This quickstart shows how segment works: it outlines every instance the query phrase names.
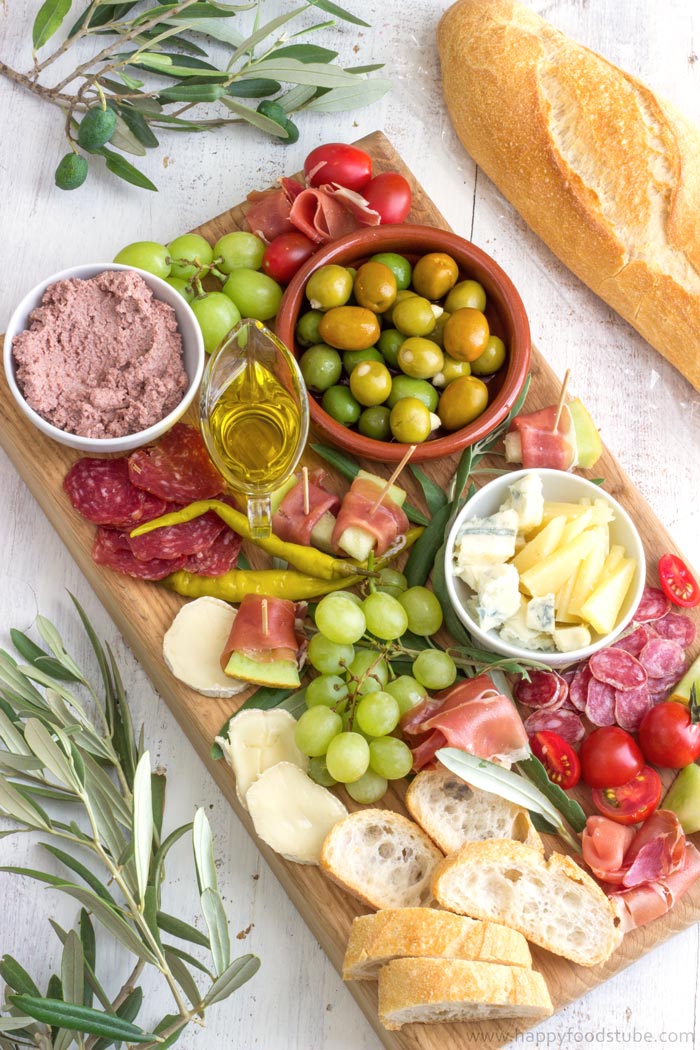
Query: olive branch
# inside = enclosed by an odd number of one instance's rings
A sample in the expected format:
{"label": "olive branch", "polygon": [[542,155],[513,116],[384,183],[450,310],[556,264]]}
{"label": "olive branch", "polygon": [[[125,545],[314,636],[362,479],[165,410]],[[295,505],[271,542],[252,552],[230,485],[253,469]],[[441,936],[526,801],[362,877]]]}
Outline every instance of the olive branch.
{"label": "olive branch", "polygon": [[[111,3],[101,0],[88,2],[62,41],[44,57],[39,57],[61,27],[73,7],[73,0],[43,0],[32,27],[33,65],[28,72],[17,72],[0,59],[0,74],[62,110],[68,150],[56,169],[57,186],[72,190],[85,182],[91,157],[102,156],[109,171],[135,186],[155,191],[156,185],[122,155],[144,156],[147,150],[158,147],[160,132],[204,132],[246,122],[283,143],[296,142],[299,132],[291,117],[300,111],[339,112],[371,104],[390,90],[390,80],[366,77],[382,65],[342,67],[335,62],[339,52],[314,44],[297,42],[299,37],[335,25],[336,19],[364,27],[369,24],[330,0],[310,0],[264,23],[262,19],[263,0],[245,4],[224,3],[217,0],[161,0],[153,7],[142,2]],[[95,52],[53,83],[47,83],[55,63],[70,53],[83,52],[91,42]],[[317,9],[333,17],[292,32],[290,23]],[[238,31],[239,16],[250,11],[253,23],[248,32]],[[217,103],[219,112],[201,115],[198,106]]]}
{"label": "olive branch", "polygon": [[[172,1045],[191,1020],[203,1025],[207,1008],[229,996],[259,970],[259,960],[251,954],[231,960],[229,929],[217,883],[210,826],[202,809],[193,820],[162,837],[166,779],[161,770],[152,771],[142,733],[136,738],[119,671],[109,648],[103,648],[80,605],[73,599],[95,654],[102,678],[101,697],[65,649],[55,626],[39,615],[36,625],[46,650],[15,629],[10,634],[23,664],[0,649],[0,817],[16,826],[0,832],[0,838],[22,831],[35,831],[48,840],[39,843],[67,872],[59,876],[32,868],[5,866],[0,869],[33,879],[74,898],[82,905],[76,929],[66,931],[51,919],[51,925],[62,947],[59,970],[50,977],[44,996],[29,973],[9,954],[0,959],[0,975],[7,986],[5,1007],[0,1010],[0,1049],[7,1050],[40,1046],[44,1050],[103,1050],[113,1043],[139,1044],[148,1050]],[[161,909],[166,859],[171,848],[186,835],[191,835],[199,894],[207,934]],[[132,956],[131,969],[116,997],[109,997],[98,977],[95,922],[119,942]],[[159,970],[171,993],[175,1008],[147,1031],[135,1023],[144,997],[138,981],[146,965]],[[210,953],[206,964],[179,945],[184,941]],[[202,989],[192,970],[205,975],[207,988]],[[87,692],[87,705],[76,694],[78,686]],[[58,813],[50,815],[48,803],[61,804]],[[71,820],[59,819],[68,806]],[[95,861],[103,876],[94,874]]]}

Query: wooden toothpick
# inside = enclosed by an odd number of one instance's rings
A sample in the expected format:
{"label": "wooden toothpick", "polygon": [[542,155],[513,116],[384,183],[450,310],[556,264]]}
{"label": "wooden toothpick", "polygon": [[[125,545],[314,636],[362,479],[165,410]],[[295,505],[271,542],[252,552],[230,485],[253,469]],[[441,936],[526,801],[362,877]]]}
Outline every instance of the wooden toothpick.
{"label": "wooden toothpick", "polygon": [[263,636],[266,638],[269,632],[268,615],[268,598],[263,598],[261,605],[261,610],[262,632]]}
{"label": "wooden toothpick", "polygon": [[415,445],[410,445],[407,450],[404,456],[384,486],[377,500],[370,511],[370,516],[374,514],[390,490],[395,481],[412,456],[417,446]]}
{"label": "wooden toothpick", "polygon": [[309,490],[309,486],[308,467],[303,465],[302,470],[303,500],[303,511],[305,516],[308,516],[310,511]]}
{"label": "wooden toothpick", "polygon": [[552,428],[552,432],[556,432],[558,427],[561,415],[565,401],[566,393],[570,376],[570,369],[567,369],[563,380],[554,423]]}

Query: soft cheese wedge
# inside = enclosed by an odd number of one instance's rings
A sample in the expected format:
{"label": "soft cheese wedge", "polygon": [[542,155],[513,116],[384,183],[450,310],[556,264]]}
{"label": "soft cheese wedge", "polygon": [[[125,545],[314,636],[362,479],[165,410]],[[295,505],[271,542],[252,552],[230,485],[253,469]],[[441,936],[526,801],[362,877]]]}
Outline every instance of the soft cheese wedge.
{"label": "soft cheese wedge", "polygon": [[264,710],[253,710],[242,711],[230,722],[227,738],[217,737],[216,739],[235,775],[237,795],[242,805],[247,808],[246,796],[250,787],[264,771],[280,762],[292,762],[304,771],[308,768],[308,758],[299,751],[294,738],[296,721],[290,713],[280,709]]}
{"label": "soft cheese wedge", "polygon": [[347,815],[346,807],[331,791],[313,782],[298,765],[283,761],[267,769],[249,788],[246,799],[257,835],[275,851],[291,861],[302,864],[318,865],[324,840],[336,823]]}
{"label": "soft cheese wedge", "polygon": [[226,675],[220,665],[220,655],[228,638],[237,611],[228,603],[214,597],[204,596],[189,602],[180,609],[163,639],[163,655],[166,665],[173,674],[191,688],[205,696],[225,698],[234,696],[248,687],[248,683]]}

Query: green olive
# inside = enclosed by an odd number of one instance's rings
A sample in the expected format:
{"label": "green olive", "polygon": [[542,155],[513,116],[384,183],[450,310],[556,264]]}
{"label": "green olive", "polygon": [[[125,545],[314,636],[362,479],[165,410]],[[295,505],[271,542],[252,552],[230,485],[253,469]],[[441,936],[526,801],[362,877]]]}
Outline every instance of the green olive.
{"label": "green olive", "polygon": [[357,426],[360,433],[367,437],[382,441],[389,440],[391,436],[390,421],[390,410],[387,406],[379,405],[364,409],[359,418]]}
{"label": "green olive", "polygon": [[444,387],[455,380],[462,377],[471,375],[472,371],[472,365],[467,361],[461,361],[444,354],[444,361],[442,369],[433,379],[433,384],[438,387]]}
{"label": "green olive", "polygon": [[444,429],[451,431],[457,430],[473,421],[484,411],[488,403],[488,388],[481,380],[473,376],[465,376],[455,380],[446,387],[441,396],[438,407],[438,414]]}
{"label": "green olive", "polygon": [[451,314],[445,326],[444,335],[444,350],[456,359],[472,362],[485,351],[490,333],[488,322],[484,314],[480,311],[470,307],[464,307]]}
{"label": "green olive", "polygon": [[412,281],[413,288],[419,295],[432,300],[436,300],[446,296],[458,280],[459,272],[456,262],[447,253],[435,252],[421,257],[414,266]]}
{"label": "green olive", "polygon": [[296,340],[301,346],[308,347],[322,342],[319,331],[319,325],[323,315],[322,311],[314,310],[306,312],[300,316],[296,326],[295,333]]}
{"label": "green olive", "polygon": [[459,309],[466,307],[474,308],[483,312],[486,306],[486,294],[482,285],[475,280],[465,280],[456,284],[449,293],[443,307],[448,313],[452,313]]}
{"label": "green olive", "polygon": [[386,363],[391,369],[399,370],[398,359],[398,352],[406,337],[396,329],[389,328],[383,330],[377,343],[377,347],[381,352]]}
{"label": "green olive", "polygon": [[425,441],[431,432],[431,425],[430,412],[423,402],[414,397],[404,397],[395,404],[390,413],[390,426],[393,437],[399,442],[411,444],[416,444]]}
{"label": "green olive", "polygon": [[380,334],[380,327],[376,315],[365,308],[357,306],[342,306],[328,310],[324,315],[319,326],[321,340],[340,350],[361,350],[374,346]]}
{"label": "green olive", "polygon": [[395,277],[398,290],[405,290],[410,286],[412,273],[412,268],[408,259],[398,253],[386,252],[373,255],[370,261],[380,262],[387,266],[393,273]]}
{"label": "green olive", "polygon": [[360,416],[361,408],[349,389],[345,386],[339,385],[333,385],[324,392],[322,400],[322,407],[333,419],[345,426],[349,426],[356,422]]}
{"label": "green olive", "polygon": [[425,380],[414,378],[402,374],[393,377],[391,392],[387,400],[388,407],[392,408],[401,398],[413,397],[423,402],[430,412],[436,412],[439,399],[439,394],[435,387]]}
{"label": "green olive", "polygon": [[360,266],[354,279],[353,290],[357,304],[379,314],[384,312],[390,308],[396,300],[397,292],[397,283],[393,271],[382,262],[370,261]]}
{"label": "green olive", "polygon": [[397,291],[397,294],[395,302],[382,316],[383,323],[393,326],[393,312],[397,305],[405,300],[405,299],[414,297],[417,295],[412,289],[409,288]]}
{"label": "green olive", "polygon": [[480,375],[487,375],[492,374],[499,370],[505,361],[506,355],[506,348],[504,342],[498,336],[490,335],[486,347],[480,356],[471,363],[471,369],[473,374]]}
{"label": "green olive", "polygon": [[440,372],[443,366],[444,356],[442,350],[435,343],[428,339],[419,337],[408,337],[401,346],[398,352],[398,364],[402,372],[411,377],[428,380]]}
{"label": "green olive", "polygon": [[350,375],[349,382],[351,392],[357,401],[364,406],[377,406],[386,401],[391,391],[392,380],[389,371],[384,363],[373,361],[363,361],[356,366]]}
{"label": "green olive", "polygon": [[444,311],[436,318],[435,328],[425,337],[434,342],[442,349],[444,349],[444,331],[448,320],[451,315]]}
{"label": "green olive", "polygon": [[313,309],[327,310],[343,306],[349,299],[353,289],[353,278],[346,268],[335,264],[328,264],[315,271],[309,279],[306,286],[306,295]]}
{"label": "green olive", "polygon": [[397,303],[393,310],[392,317],[393,325],[403,334],[407,336],[426,336],[435,329],[436,319],[431,303],[424,297],[414,295]]}
{"label": "green olive", "polygon": [[377,348],[372,347],[361,350],[348,350],[343,353],[342,358],[343,367],[348,377],[358,363],[365,361],[372,361],[383,362],[384,358]]}
{"label": "green olive", "polygon": [[326,344],[320,343],[307,349],[299,360],[299,366],[308,389],[319,392],[323,392],[331,386],[337,383],[342,371],[342,364],[339,352]]}

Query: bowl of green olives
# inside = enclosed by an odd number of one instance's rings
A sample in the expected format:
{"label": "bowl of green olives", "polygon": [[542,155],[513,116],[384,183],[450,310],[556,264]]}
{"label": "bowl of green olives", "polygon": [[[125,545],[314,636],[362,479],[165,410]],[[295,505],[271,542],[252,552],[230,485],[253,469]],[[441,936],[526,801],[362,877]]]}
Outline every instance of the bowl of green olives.
{"label": "bowl of green olives", "polygon": [[499,265],[478,247],[449,231],[426,226],[408,224],[363,228],[320,249],[300,268],[285,291],[276,322],[276,334],[296,354],[309,394],[312,424],[325,439],[355,455],[373,459],[399,463],[410,445],[416,445],[413,462],[451,455],[483,438],[505,419],[524,385],[530,362],[530,333],[526,312],[517,290]]}

